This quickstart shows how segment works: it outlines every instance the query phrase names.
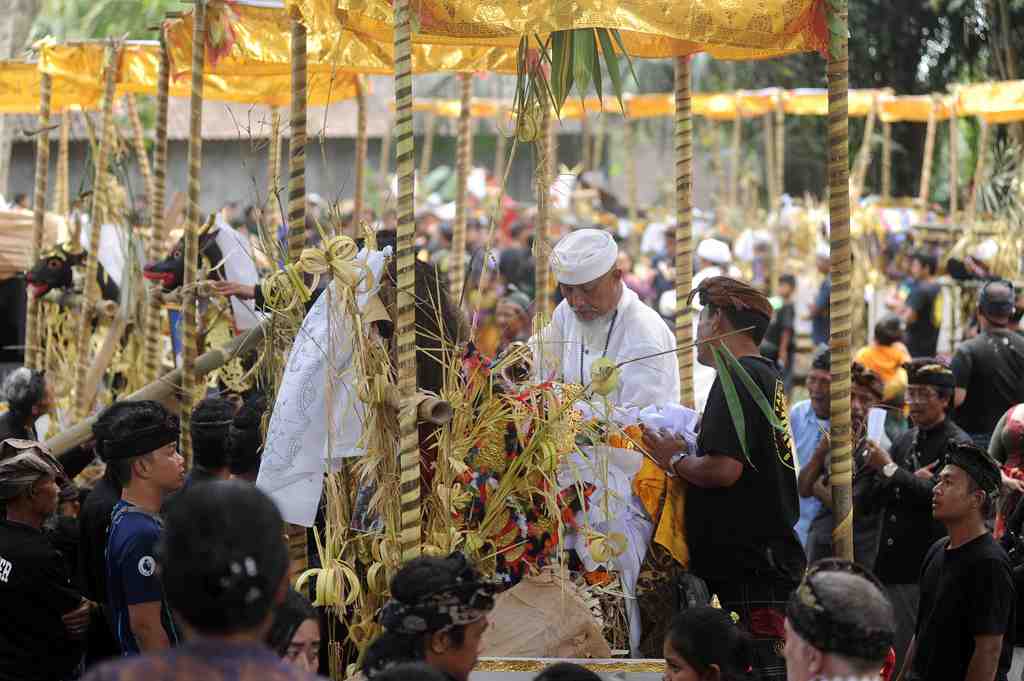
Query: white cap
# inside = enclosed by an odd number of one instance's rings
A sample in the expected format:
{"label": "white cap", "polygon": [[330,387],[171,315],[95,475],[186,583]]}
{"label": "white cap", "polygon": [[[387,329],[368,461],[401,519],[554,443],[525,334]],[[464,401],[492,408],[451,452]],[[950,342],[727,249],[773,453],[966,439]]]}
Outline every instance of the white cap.
{"label": "white cap", "polygon": [[606,231],[588,228],[574,231],[562,238],[553,249],[550,260],[551,268],[559,283],[572,286],[584,284],[599,278],[611,270],[617,260],[618,247],[611,235]]}
{"label": "white cap", "polygon": [[718,264],[726,264],[731,262],[732,258],[731,252],[728,244],[718,239],[711,238],[700,241],[697,250],[697,256],[702,259]]}
{"label": "white cap", "polygon": [[816,258],[829,259],[830,257],[830,243],[823,241],[818,241],[816,248]]}
{"label": "white cap", "polygon": [[987,264],[995,257],[999,249],[997,242],[993,239],[987,239],[973,248],[970,254],[972,258]]}

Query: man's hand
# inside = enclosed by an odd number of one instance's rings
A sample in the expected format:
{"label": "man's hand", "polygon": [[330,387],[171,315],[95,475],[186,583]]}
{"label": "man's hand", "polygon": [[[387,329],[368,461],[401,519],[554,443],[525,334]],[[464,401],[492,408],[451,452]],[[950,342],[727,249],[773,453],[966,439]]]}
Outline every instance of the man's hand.
{"label": "man's hand", "polygon": [[247,285],[232,281],[210,281],[209,285],[212,291],[218,295],[229,297],[232,296],[241,299],[251,299],[255,298],[255,286]]}
{"label": "man's hand", "polygon": [[643,443],[646,450],[662,469],[668,471],[672,456],[687,449],[686,441],[680,436],[676,436],[665,428],[661,428],[656,431],[643,427]]}
{"label": "man's hand", "polygon": [[880,470],[890,463],[892,463],[892,460],[888,452],[887,452],[871,440],[866,440],[866,447],[868,456],[864,464],[875,470]]}
{"label": "man's hand", "polygon": [[934,463],[921,468],[914,472],[914,476],[920,479],[930,481],[934,479],[934,470],[938,462]]}
{"label": "man's hand", "polygon": [[94,604],[87,599],[83,599],[80,605],[62,616],[62,620],[71,638],[80,639],[84,638],[88,630],[90,619],[90,614]]}
{"label": "man's hand", "polygon": [[1002,491],[1005,493],[1010,493],[1015,492],[1020,493],[1024,493],[1024,481],[1015,478],[1002,473]]}

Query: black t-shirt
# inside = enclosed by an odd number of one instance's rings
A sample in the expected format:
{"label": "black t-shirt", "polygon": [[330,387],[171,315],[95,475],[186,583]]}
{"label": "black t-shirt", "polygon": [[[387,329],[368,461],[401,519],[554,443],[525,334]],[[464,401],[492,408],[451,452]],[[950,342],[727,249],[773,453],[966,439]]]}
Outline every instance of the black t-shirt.
{"label": "black t-shirt", "polygon": [[1015,592],[1009,561],[1005,552],[988,532],[955,549],[947,550],[948,538],[939,539],[929,550],[924,560],[921,575],[921,595],[917,621],[916,644],[911,680],[965,679],[975,646],[975,635],[1004,635],[996,681],[1005,681],[1011,663],[1015,628]]}
{"label": "black t-shirt", "polygon": [[937,353],[940,319],[936,309],[941,287],[933,282],[918,282],[913,288],[906,302],[906,306],[915,313],[915,320],[907,324],[905,338],[907,347],[912,357],[934,357]]}
{"label": "black t-shirt", "polygon": [[953,357],[951,368],[956,378],[956,386],[967,390],[967,398],[954,412],[954,421],[969,434],[991,433],[999,419],[1010,407],[1024,401],[1024,337],[1009,331],[989,331],[959,345]]}
{"label": "black t-shirt", "polygon": [[789,364],[791,365],[795,354],[796,344],[795,321],[795,309],[793,303],[786,301],[776,312],[766,332],[762,345],[762,354],[771,359],[777,359],[780,355],[782,335],[785,330],[790,330],[790,336],[787,345]]}
{"label": "black t-shirt", "polygon": [[0,519],[0,603],[4,612],[0,619],[0,681],[46,681],[68,678],[81,659],[82,653],[81,643],[70,638],[60,617],[80,606],[82,596],[73,588],[62,557],[53,547],[44,533],[26,525]]}
{"label": "black t-shirt", "polygon": [[739,360],[771,404],[777,417],[786,427],[784,432],[773,429],[737,376],[733,379],[743,407],[749,462],[745,460],[739,437],[729,413],[720,377],[716,377],[707,401],[697,444],[697,456],[731,456],[744,464],[740,478],[729,488],[702,488],[692,485],[687,488],[685,517],[688,543],[691,551],[691,569],[700,577],[713,580],[734,579],[744,580],[783,579],[798,581],[806,564],[804,552],[793,528],[800,514],[792,443],[789,433],[787,404],[782,381],[770,361],[760,357],[744,357]]}
{"label": "black t-shirt", "polygon": [[79,563],[81,574],[81,583],[85,593],[90,599],[101,604],[106,602],[106,561],[105,554],[108,530],[114,505],[120,500],[121,489],[105,476],[98,482],[90,493],[81,511],[79,519],[80,534],[79,555]]}

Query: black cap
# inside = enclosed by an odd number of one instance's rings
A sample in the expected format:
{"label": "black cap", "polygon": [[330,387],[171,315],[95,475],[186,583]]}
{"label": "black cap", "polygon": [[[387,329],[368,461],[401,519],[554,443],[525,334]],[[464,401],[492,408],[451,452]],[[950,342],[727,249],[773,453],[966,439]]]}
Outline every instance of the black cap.
{"label": "black cap", "polygon": [[1010,317],[1014,314],[1016,301],[1014,287],[1011,282],[1004,280],[994,280],[985,284],[980,293],[978,304],[979,310],[987,316],[1001,319]]}

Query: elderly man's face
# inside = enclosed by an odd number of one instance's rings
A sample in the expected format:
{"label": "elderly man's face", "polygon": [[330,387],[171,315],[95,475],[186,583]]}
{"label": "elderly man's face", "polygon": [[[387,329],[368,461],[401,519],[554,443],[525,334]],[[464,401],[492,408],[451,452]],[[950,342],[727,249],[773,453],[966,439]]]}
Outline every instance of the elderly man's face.
{"label": "elderly man's face", "polygon": [[560,290],[563,296],[567,301],[577,318],[584,322],[592,321],[610,313],[618,304],[621,294],[621,271],[616,267],[604,275],[592,281],[578,285],[559,284]]}
{"label": "elderly man's face", "polygon": [[854,384],[851,389],[851,416],[852,426],[855,432],[862,432],[866,424],[868,413],[872,407],[877,406],[879,399],[873,391],[865,387]]}

